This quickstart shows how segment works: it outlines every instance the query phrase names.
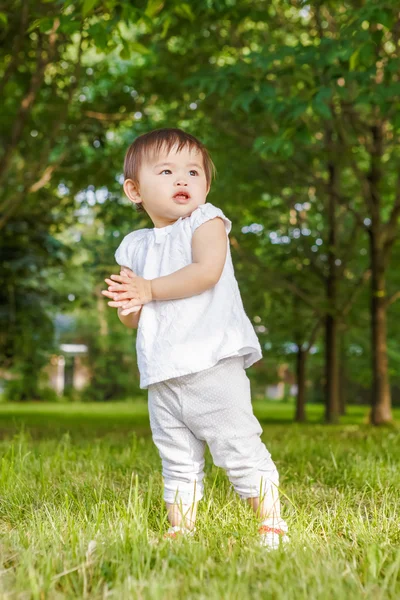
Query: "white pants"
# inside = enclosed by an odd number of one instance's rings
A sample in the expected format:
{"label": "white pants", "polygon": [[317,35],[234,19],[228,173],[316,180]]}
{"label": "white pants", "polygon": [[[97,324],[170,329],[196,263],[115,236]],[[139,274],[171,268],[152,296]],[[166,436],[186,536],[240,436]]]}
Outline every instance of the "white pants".
{"label": "white pants", "polygon": [[260,439],[262,428],[252,411],[250,382],[246,374],[243,357],[230,357],[219,361],[213,368],[149,385],[148,395],[150,422],[153,438],[161,457],[164,482],[164,500],[169,503],[190,504],[203,498],[204,458],[205,444],[208,444],[215,465],[225,470],[234,488],[241,498],[276,496],[279,479],[278,473],[270,454]]}

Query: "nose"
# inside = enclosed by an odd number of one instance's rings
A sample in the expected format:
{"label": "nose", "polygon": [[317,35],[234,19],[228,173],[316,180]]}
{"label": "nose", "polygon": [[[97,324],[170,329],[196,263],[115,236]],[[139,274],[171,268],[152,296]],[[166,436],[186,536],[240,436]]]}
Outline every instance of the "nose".
{"label": "nose", "polygon": [[177,186],[187,186],[187,184],[186,180],[184,176],[181,176],[176,179],[175,184]]}

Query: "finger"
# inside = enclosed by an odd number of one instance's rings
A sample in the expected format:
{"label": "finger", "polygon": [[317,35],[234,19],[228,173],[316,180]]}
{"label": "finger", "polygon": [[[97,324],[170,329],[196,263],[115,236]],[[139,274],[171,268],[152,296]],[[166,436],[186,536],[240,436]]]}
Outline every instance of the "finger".
{"label": "finger", "polygon": [[133,272],[131,268],[127,266],[123,265],[119,267],[121,268],[119,269],[124,270],[128,272]]}
{"label": "finger", "polygon": [[111,280],[123,283],[129,283],[129,279],[131,278],[125,277],[123,277],[119,275],[112,274],[110,277]]}
{"label": "finger", "polygon": [[139,299],[139,297],[128,292],[129,293],[119,294],[115,294],[113,298],[118,301],[122,300],[129,301],[138,301]]}
{"label": "finger", "polygon": [[[131,298],[122,298],[118,296],[113,296],[115,297],[111,297],[112,301],[118,303],[119,306],[127,306],[127,303],[131,301]],[[139,301],[135,300],[136,303]]]}
{"label": "finger", "polygon": [[129,308],[133,307],[138,306],[138,299],[124,299],[123,302],[124,308]]}
{"label": "finger", "polygon": [[120,275],[122,275],[126,274],[126,276],[131,277],[136,276],[136,273],[127,267],[122,267],[121,270]]}
{"label": "finger", "polygon": [[[109,286],[111,285],[118,286],[122,284],[117,283],[117,282],[110,279],[106,279],[104,280]],[[124,282],[125,284],[128,282]]]}
{"label": "finger", "polygon": [[137,276],[134,274],[130,276],[110,275],[111,280],[111,284],[117,285],[124,284],[131,284],[133,279],[134,280]]}
{"label": "finger", "polygon": [[101,291],[102,295],[106,296],[106,297],[114,299],[115,297],[115,293],[111,292],[110,292],[107,290],[103,290]]}
{"label": "finger", "polygon": [[117,308],[124,307],[125,301],[120,302],[116,301],[111,301],[107,303],[110,307]]}
{"label": "finger", "polygon": [[[127,302],[126,301],[127,296],[122,296],[122,294],[118,294],[110,292],[106,291],[102,291],[102,294],[108,298],[110,298],[114,301],[122,303],[119,305],[121,305]],[[128,294],[128,298],[131,299],[131,298]]]}
{"label": "finger", "polygon": [[115,285],[115,284],[113,285],[108,287],[108,291],[120,293],[121,292],[125,292],[129,290],[129,286],[127,285]]}
{"label": "finger", "polygon": [[129,298],[124,300],[124,304],[126,308],[130,308],[135,306],[139,306],[142,305],[142,301],[138,298]]}
{"label": "finger", "polygon": [[100,292],[104,295],[102,296],[107,296],[107,298],[111,298],[114,300],[118,300],[120,295],[116,292],[110,292],[107,290],[103,290]]}

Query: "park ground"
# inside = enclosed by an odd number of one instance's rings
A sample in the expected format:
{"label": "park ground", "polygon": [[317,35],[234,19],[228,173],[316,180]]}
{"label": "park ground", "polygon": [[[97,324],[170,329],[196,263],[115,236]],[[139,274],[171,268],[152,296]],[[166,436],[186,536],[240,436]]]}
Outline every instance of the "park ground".
{"label": "park ground", "polygon": [[145,402],[99,404],[0,404],[1,501],[0,506],[0,597],[10,599],[137,599],[218,598],[229,599],[265,598],[278,599],[396,599],[400,598],[400,410],[395,410],[395,426],[375,429],[366,424],[367,407],[351,407],[338,425],[322,425],[322,406],[309,406],[309,424],[292,424],[293,406],[256,402],[253,408],[263,427],[263,438],[278,467],[281,479],[283,513],[290,527],[291,543],[287,550],[268,553],[257,545],[257,524],[249,508],[234,494],[224,472],[214,466],[207,451],[205,496],[200,506],[195,539],[172,542],[163,538],[167,525],[163,503],[160,459],[151,439]]}

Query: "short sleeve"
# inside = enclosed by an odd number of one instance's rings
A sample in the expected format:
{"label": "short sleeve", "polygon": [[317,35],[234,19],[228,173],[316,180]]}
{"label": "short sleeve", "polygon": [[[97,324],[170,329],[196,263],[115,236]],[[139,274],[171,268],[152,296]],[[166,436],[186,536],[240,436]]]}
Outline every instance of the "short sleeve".
{"label": "short sleeve", "polygon": [[191,225],[192,233],[201,225],[209,220],[219,217],[223,220],[225,227],[226,233],[229,234],[231,230],[232,224],[231,222],[218,207],[216,207],[210,203],[206,203],[201,205],[192,213],[191,218]]}
{"label": "short sleeve", "polygon": [[137,267],[135,257],[140,240],[142,237],[142,230],[138,230],[130,233],[124,237],[121,243],[115,252],[115,259],[117,263],[121,266],[125,266],[136,272]]}

